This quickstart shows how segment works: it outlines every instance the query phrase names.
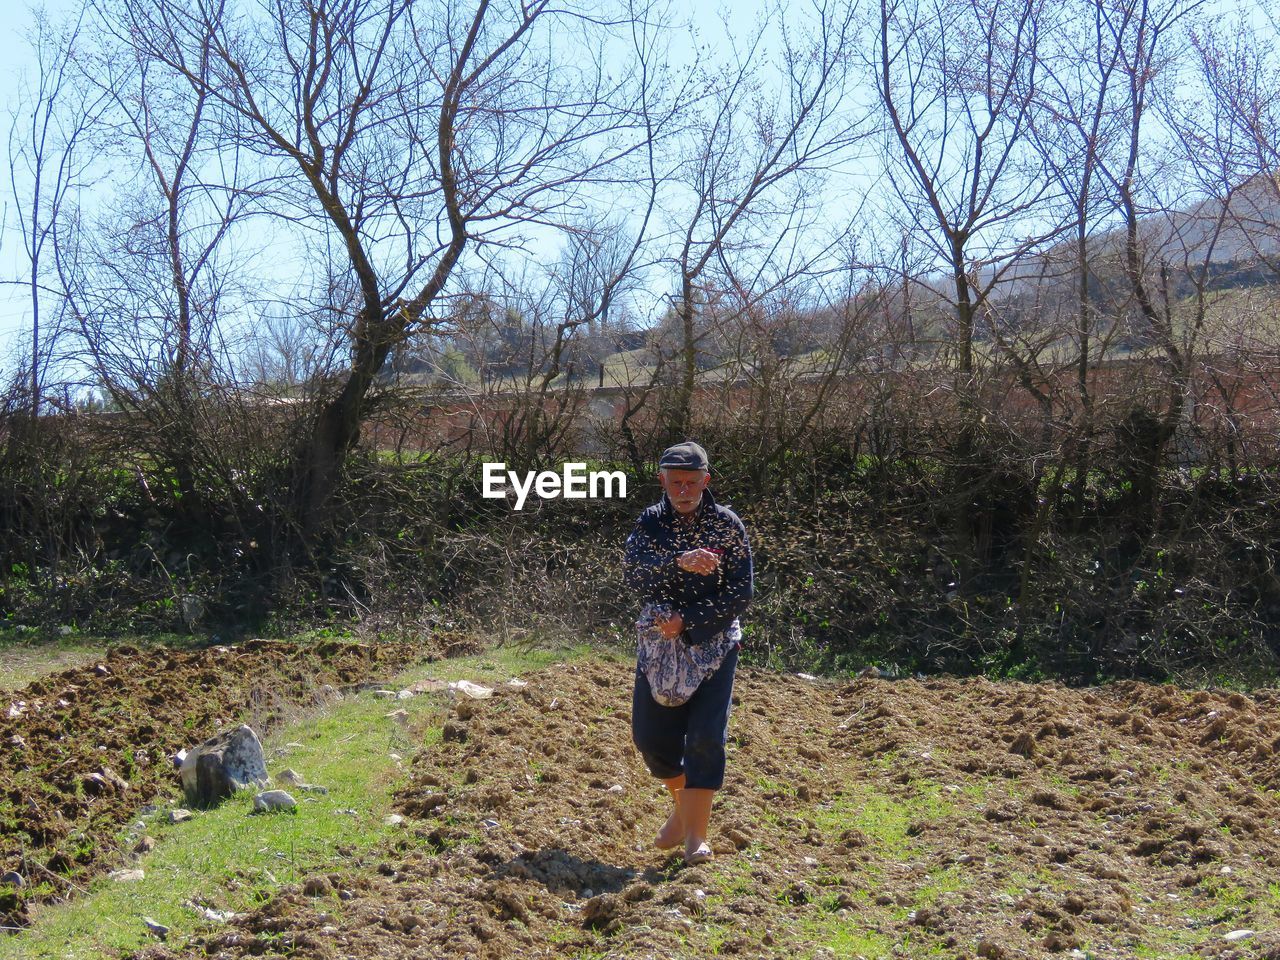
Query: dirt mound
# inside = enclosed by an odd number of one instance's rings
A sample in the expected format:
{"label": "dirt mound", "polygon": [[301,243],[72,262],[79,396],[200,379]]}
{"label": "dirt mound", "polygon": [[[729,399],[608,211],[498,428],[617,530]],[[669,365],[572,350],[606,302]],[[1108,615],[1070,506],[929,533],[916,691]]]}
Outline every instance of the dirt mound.
{"label": "dirt mound", "polygon": [[1089,690],[950,679],[896,682],[867,679],[835,686],[745,670],[740,676],[731,731],[729,781],[719,799],[712,838],[718,857],[692,869],[649,846],[666,813],[659,790],[629,746],[630,667],[592,662],[546,671],[523,689],[501,688],[492,700],[460,702],[440,742],[417,755],[400,806],[423,821],[384,857],[305,887],[287,887],[271,903],[183,955],[233,958],[278,952],[303,957],[707,956],[917,956],[1027,958],[1084,949],[1096,956],[1280,957],[1275,876],[1280,864],[1274,751],[1280,749],[1276,691],[1247,696],[1132,684]]}
{"label": "dirt mound", "polygon": [[6,890],[7,900],[0,900],[0,927],[25,925],[25,899],[63,896],[83,882],[85,875],[116,859],[113,839],[139,808],[178,783],[170,755],[216,732],[218,725],[248,713],[257,723],[268,726],[293,705],[313,701],[324,683],[338,684],[393,674],[409,660],[413,651],[401,644],[373,646],[333,642],[311,645],[256,640],[234,647],[189,651],[144,651],[118,646],[101,662],[47,676],[0,702],[0,874],[14,869],[29,880],[24,899]]}

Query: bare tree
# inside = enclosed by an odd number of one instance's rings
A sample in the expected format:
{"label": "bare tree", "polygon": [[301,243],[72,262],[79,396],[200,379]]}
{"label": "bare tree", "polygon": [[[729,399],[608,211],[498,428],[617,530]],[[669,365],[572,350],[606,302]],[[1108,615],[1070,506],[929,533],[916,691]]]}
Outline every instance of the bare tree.
{"label": "bare tree", "polygon": [[[646,133],[636,104],[636,77],[605,68],[611,30],[635,21],[635,12],[624,10],[614,19],[540,1],[524,4],[482,1],[469,11],[452,2],[421,8],[408,1],[311,0],[300,5],[270,0],[252,13],[225,4],[118,0],[108,11],[145,56],[175,70],[215,108],[225,133],[256,154],[274,180],[262,186],[264,208],[307,229],[324,229],[338,238],[341,261],[360,292],[356,313],[345,319],[351,362],[325,399],[296,455],[295,490],[305,540],[321,531],[345,455],[357,440],[369,393],[391,349],[434,317],[432,310],[468,247],[504,235],[516,243],[520,224],[549,223],[586,177],[606,181],[610,164],[640,147]],[[584,53],[571,64],[540,54],[553,30]],[[205,36],[210,37],[208,71],[198,68]]]}
{"label": "bare tree", "polygon": [[1276,21],[1258,27],[1242,18],[1221,23],[1208,23],[1191,33],[1199,93],[1189,98],[1175,118],[1198,182],[1207,195],[1229,205],[1235,237],[1235,259],[1256,259],[1274,274],[1280,275],[1280,223],[1276,223],[1275,210],[1280,204],[1280,66]]}
{"label": "bare tree", "polygon": [[884,331],[873,322],[883,314],[884,291],[874,281],[873,272],[848,255],[845,270],[790,278],[786,284],[749,292],[731,291],[720,300],[726,319],[714,321],[726,375],[720,379],[719,401],[709,406],[720,415],[703,419],[733,434],[735,450],[749,463],[752,483],[756,489],[790,489],[789,471],[775,472],[791,453],[835,435],[847,436],[852,398],[880,365],[885,346]]}
{"label": "bare tree", "polygon": [[10,185],[27,268],[25,280],[31,315],[29,402],[33,417],[41,414],[43,383],[53,357],[62,309],[55,309],[52,327],[43,309],[47,301],[58,303],[56,284],[49,284],[50,258],[60,219],[77,191],[88,185],[93,173],[93,156],[86,143],[104,107],[105,95],[85,83],[80,63],[86,25],[84,8],[74,12],[65,29],[57,29],[43,9],[36,9],[28,40],[33,56],[33,74],[23,77],[10,119],[8,146]]}
{"label": "bare tree", "polygon": [[[965,585],[975,568],[975,557],[988,549],[990,519],[997,511],[1021,509],[1006,487],[1024,485],[1023,465],[985,452],[980,437],[985,430],[994,449],[1006,444],[1007,432],[999,421],[982,417],[979,374],[1001,377],[994,360],[1011,360],[1019,380],[1045,408],[1048,402],[1033,358],[1044,341],[1016,345],[1001,331],[1002,306],[993,299],[996,289],[1030,253],[1049,247],[1062,232],[1059,191],[1032,138],[1032,116],[1037,92],[1046,12],[1042,0],[940,0],[880,0],[877,22],[876,74],[892,191],[890,215],[928,244],[941,278],[923,282],[949,314],[942,338],[951,355],[960,422],[948,436],[948,454],[954,459],[952,511],[958,555],[958,581]],[[993,362],[979,366],[976,345],[981,323],[995,344]]]}
{"label": "bare tree", "polygon": [[924,3],[919,0],[881,0],[878,23],[878,97],[883,111],[892,191],[907,219],[904,228],[925,234],[946,274],[946,287],[938,291],[954,311],[956,363],[963,386],[975,373],[974,336],[986,300],[1012,263],[1057,238],[1063,225],[1044,213],[1058,198],[1031,139],[1031,110],[1039,80],[1039,60],[1044,11],[1041,0],[1001,0],[993,4],[964,0]]}
{"label": "bare tree", "polygon": [[[1124,260],[1126,275],[1140,315],[1176,373],[1170,379],[1170,401],[1166,412],[1166,432],[1181,412],[1181,400],[1186,388],[1184,359],[1174,336],[1167,299],[1162,311],[1154,290],[1141,229],[1141,216],[1155,204],[1142,204],[1144,147],[1150,138],[1151,126],[1159,119],[1155,102],[1169,65],[1168,49],[1176,24],[1202,4],[1202,0],[1174,0],[1154,5],[1148,0],[1126,0],[1107,9],[1106,27],[1120,44],[1119,69],[1126,96],[1123,149],[1118,163],[1102,165],[1118,196],[1119,212],[1124,231]],[[1158,274],[1167,275],[1167,262],[1159,267]]]}
{"label": "bare tree", "polygon": [[[839,246],[840,236],[824,242],[807,233],[831,232],[815,201],[827,172],[849,158],[850,149],[865,136],[863,116],[849,105],[851,52],[856,40],[854,6],[822,2],[814,5],[812,23],[800,28],[787,24],[780,9],[750,29],[747,42],[714,77],[689,136],[689,156],[674,175],[684,206],[677,212],[676,291],[672,308],[679,326],[679,354],[669,430],[674,438],[689,432],[701,333],[700,312],[705,312],[717,286],[733,290],[745,302],[819,268]],[[770,40],[780,38],[775,72],[767,70]]]}
{"label": "bare tree", "polygon": [[245,374],[236,380],[246,380],[264,394],[285,397],[296,395],[323,371],[332,369],[335,353],[340,347],[329,334],[329,326],[318,319],[277,304],[266,304],[243,344],[244,357],[240,364]]}
{"label": "bare tree", "polygon": [[[1272,307],[1269,286],[1280,274],[1280,111],[1280,25],[1273,14],[1263,17],[1241,13],[1237,17],[1198,24],[1191,32],[1195,80],[1193,92],[1176,102],[1170,112],[1195,183],[1205,198],[1188,219],[1202,241],[1209,232],[1205,220],[1216,215],[1226,221],[1219,235],[1221,252],[1214,267],[1215,315],[1206,332],[1205,356],[1196,364],[1203,397],[1197,409],[1207,408],[1216,422],[1210,441],[1216,441],[1232,477],[1238,476],[1243,463],[1264,464],[1273,460],[1274,430],[1249,398],[1256,386],[1269,381],[1280,346],[1269,317]],[[1199,283],[1194,301],[1199,307],[1205,300]],[[1203,308],[1193,319],[1202,320]]]}
{"label": "bare tree", "polygon": [[[1097,305],[1091,288],[1093,260],[1103,254],[1096,239],[1113,224],[1114,199],[1099,167],[1120,145],[1124,117],[1119,79],[1124,33],[1109,26],[1110,8],[1103,0],[1085,0],[1064,9],[1049,44],[1045,45],[1035,108],[1031,118],[1035,141],[1054,180],[1059,184],[1067,208],[1071,234],[1069,246],[1046,257],[1045,269],[1037,279],[1042,286],[1074,291],[1074,321],[1071,325],[1076,402],[1079,409],[1072,462],[1079,493],[1089,470],[1095,422],[1092,372],[1117,327],[1098,331]],[[1056,503],[1056,494],[1045,498],[1047,503]],[[1059,299],[1070,303],[1070,295]]]}

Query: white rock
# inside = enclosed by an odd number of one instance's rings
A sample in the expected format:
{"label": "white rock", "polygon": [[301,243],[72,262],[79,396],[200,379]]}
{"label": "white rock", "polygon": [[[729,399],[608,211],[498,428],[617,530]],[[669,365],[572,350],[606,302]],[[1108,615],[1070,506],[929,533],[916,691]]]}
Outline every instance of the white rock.
{"label": "white rock", "polygon": [[294,810],[297,805],[296,801],[288,792],[281,790],[268,790],[255,795],[253,802],[253,812],[257,813],[278,810]]}
{"label": "white rock", "polygon": [[507,681],[506,685],[513,688],[520,689],[524,688],[528,686],[528,682],[519,678],[514,677]]}
{"label": "white rock", "polygon": [[1219,874],[1224,876],[1232,874],[1232,867],[1225,865],[1220,868]]}
{"label": "white rock", "polygon": [[329,787],[322,787],[314,783],[307,783],[302,777],[302,773],[286,768],[275,774],[275,782],[291,787],[295,787],[306,794],[318,794],[324,796],[329,794]]}
{"label": "white rock", "polygon": [[415,694],[440,692],[448,688],[445,681],[434,678],[427,678],[417,681],[409,686],[407,689]]}
{"label": "white rock", "polygon": [[812,682],[818,680],[818,677],[810,674],[801,672],[795,675],[800,679]]}
{"label": "white rock", "polygon": [[383,699],[396,699],[398,696],[398,692],[393,690],[385,689],[376,689],[372,691],[372,696]]}
{"label": "white rock", "polygon": [[394,752],[390,752],[388,756],[392,761],[397,763],[401,762],[403,758],[400,754]]}
{"label": "white rock", "polygon": [[210,806],[248,786],[263,785],[269,780],[260,739],[252,728],[244,724],[221,732],[189,750],[181,765],[180,773],[186,801],[189,806]]}
{"label": "white rock", "polygon": [[142,921],[151,933],[162,940],[166,939],[169,932],[169,928],[149,917],[143,917]]}
{"label": "white rock", "polygon": [[108,878],[117,882],[134,882],[143,880],[145,877],[145,872],[141,869],[120,869],[108,873]]}
{"label": "white rock", "polygon": [[393,813],[384,818],[384,823],[388,826],[395,827],[400,826],[405,822],[405,818],[401,815]]}
{"label": "white rock", "polygon": [[185,900],[182,905],[207,921],[214,923],[225,923],[239,917],[239,914],[229,911],[224,911],[204,906],[192,900]]}
{"label": "white rock", "polygon": [[412,699],[415,695],[413,691],[406,689],[404,689],[397,692],[397,700],[405,700]]}
{"label": "white rock", "polygon": [[1251,938],[1256,935],[1256,931],[1248,929],[1240,929],[1228,933],[1224,935],[1223,939],[1228,942],[1236,942]]}
{"label": "white rock", "polygon": [[625,792],[625,788],[620,784],[614,784],[608,788],[607,792],[614,794],[621,794]]}
{"label": "white rock", "polygon": [[449,684],[449,689],[457,695],[462,695],[472,699],[486,699],[492,697],[494,690],[466,680],[460,680]]}
{"label": "white rock", "polygon": [[194,815],[188,810],[180,808],[169,811],[168,816],[169,822],[175,824],[182,823],[191,820]]}

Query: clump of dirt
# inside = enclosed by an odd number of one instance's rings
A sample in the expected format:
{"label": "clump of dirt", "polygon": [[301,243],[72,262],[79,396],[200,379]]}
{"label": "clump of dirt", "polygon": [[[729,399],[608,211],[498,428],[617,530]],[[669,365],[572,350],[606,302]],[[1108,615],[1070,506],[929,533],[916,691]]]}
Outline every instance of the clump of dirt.
{"label": "clump of dirt", "polygon": [[537,956],[911,956],[1038,958],[1082,949],[1107,958],[1192,953],[1208,958],[1280,957],[1274,877],[1280,862],[1274,751],[1280,747],[1279,693],[1234,694],[1125,683],[1094,690],[955,679],[825,683],[746,670],[739,677],[731,726],[728,783],[716,802],[712,863],[691,867],[651,846],[667,804],[629,745],[631,667],[592,661],[555,668],[453,713],[451,736],[420,751],[399,797],[402,812],[421,819],[377,860],[330,876],[332,891],[287,887],[273,901],[217,934],[153,956],[237,958],[280,952],[299,957],[439,958]]}
{"label": "clump of dirt", "polygon": [[63,897],[81,885],[86,875],[118,859],[113,839],[138,809],[178,783],[171,755],[215,733],[219,725],[246,714],[267,727],[301,703],[315,702],[325,684],[343,684],[396,673],[416,652],[405,644],[364,645],[336,641],[313,645],[255,640],[236,646],[189,651],[141,650],[126,646],[116,647],[100,662],[46,676],[0,702],[0,874],[15,870],[27,880],[23,892],[0,900],[0,926],[24,926],[29,899]]}

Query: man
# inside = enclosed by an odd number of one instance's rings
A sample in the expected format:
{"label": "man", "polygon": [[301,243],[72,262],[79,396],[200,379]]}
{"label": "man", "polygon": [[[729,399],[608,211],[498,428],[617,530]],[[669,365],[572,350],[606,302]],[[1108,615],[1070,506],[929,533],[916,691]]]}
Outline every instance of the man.
{"label": "man", "polygon": [[[625,545],[625,582],[644,604],[633,701],[633,739],[651,773],[663,781],[673,801],[673,811],[655,839],[656,847],[667,850],[683,843],[685,860],[693,865],[712,857],[706,834],[715,792],[723,785],[728,718],[741,634],[739,619],[754,595],[752,557],[744,525],[733,511],[716,503],[708,487],[710,476],[707,451],[692,441],[669,447],[659,459],[659,478],[664,494],[659,502],[643,511]],[[686,690],[668,690],[662,664],[678,658]]]}

